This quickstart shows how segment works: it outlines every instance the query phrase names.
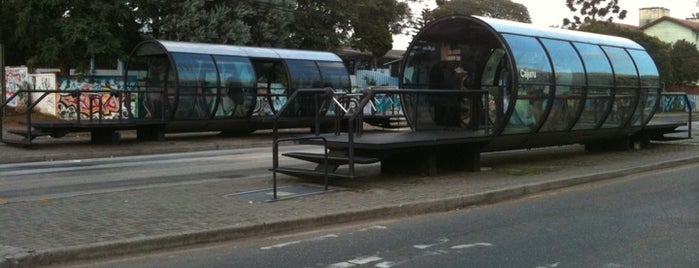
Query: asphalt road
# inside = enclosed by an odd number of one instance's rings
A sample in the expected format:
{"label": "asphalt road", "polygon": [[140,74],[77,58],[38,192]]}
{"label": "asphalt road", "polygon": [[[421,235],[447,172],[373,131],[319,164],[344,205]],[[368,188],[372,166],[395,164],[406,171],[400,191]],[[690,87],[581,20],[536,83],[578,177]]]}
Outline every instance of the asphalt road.
{"label": "asphalt road", "polygon": [[[12,164],[0,164],[0,196],[6,202],[18,202],[44,199],[61,198],[100,193],[106,193],[153,187],[167,188],[181,185],[211,183],[223,180],[239,180],[268,175],[272,156],[269,148],[259,147],[228,150],[179,153],[170,154],[70,160],[46,162],[36,162]],[[310,150],[310,146],[294,146],[282,147],[282,152],[289,150]]]}
{"label": "asphalt road", "polygon": [[668,170],[661,170],[550,192],[512,201],[451,212],[385,221],[357,223],[280,236],[252,238],[247,240],[117,259],[63,267],[699,267],[699,177],[699,165],[690,165]]}

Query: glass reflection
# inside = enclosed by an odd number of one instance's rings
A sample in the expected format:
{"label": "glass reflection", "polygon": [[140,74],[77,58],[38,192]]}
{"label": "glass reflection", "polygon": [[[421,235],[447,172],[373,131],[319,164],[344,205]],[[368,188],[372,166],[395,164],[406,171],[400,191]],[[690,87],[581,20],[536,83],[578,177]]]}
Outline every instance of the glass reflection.
{"label": "glass reflection", "polygon": [[619,127],[625,126],[629,121],[635,110],[638,103],[638,75],[635,66],[628,53],[624,49],[615,47],[602,47],[608,56],[614,71],[616,88],[610,114],[602,127],[604,128]]}
{"label": "glass reflection", "polygon": [[177,102],[177,106],[174,117],[178,119],[193,119],[198,118],[202,119],[211,117],[214,112],[218,86],[218,73],[214,63],[212,57],[208,55],[173,53],[172,55],[177,69],[179,82],[179,88]]}
{"label": "glass reflection", "polygon": [[255,74],[251,63],[248,58],[227,56],[214,56],[220,76],[221,84],[219,103],[215,115],[217,117],[236,117],[241,118],[248,117],[254,105],[256,96],[255,85]]}
{"label": "glass reflection", "polygon": [[537,39],[532,37],[505,34],[504,36],[511,48],[517,68],[517,72],[519,83],[514,111],[505,129],[505,133],[523,133],[532,132],[538,129],[546,117],[552,86],[552,71],[550,63],[545,51]]}
{"label": "glass reflection", "polygon": [[596,129],[606,117],[610,109],[611,98],[611,94],[613,86],[613,78],[611,66],[606,56],[600,47],[596,45],[577,43],[573,43],[576,48],[579,52],[585,66],[587,74],[588,87],[580,118],[573,128],[575,130],[587,130]]}
{"label": "glass reflection", "polygon": [[584,93],[585,79],[584,67],[577,52],[570,42],[557,40],[541,39],[549,54],[554,67],[556,85],[554,101],[546,123],[542,126],[541,131],[561,131],[570,129],[577,119],[582,107]]}

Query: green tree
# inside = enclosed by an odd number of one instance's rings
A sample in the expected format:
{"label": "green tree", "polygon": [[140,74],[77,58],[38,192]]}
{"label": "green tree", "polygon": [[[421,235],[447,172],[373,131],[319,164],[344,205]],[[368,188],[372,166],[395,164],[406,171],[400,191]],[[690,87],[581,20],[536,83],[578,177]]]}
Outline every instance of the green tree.
{"label": "green tree", "polygon": [[232,7],[223,3],[219,2],[203,0],[185,0],[172,3],[174,9],[161,17],[161,24],[158,30],[152,33],[155,38],[179,41],[206,42],[215,43],[242,44],[246,44],[251,41],[250,26],[245,24],[240,17],[249,15],[253,10],[243,5]]}
{"label": "green tree", "polygon": [[[5,52],[4,56],[5,64],[9,66],[24,64],[23,58],[25,53],[19,49],[13,35],[16,27],[16,15],[17,11],[16,6],[16,0],[0,0],[0,42],[4,47]],[[13,53],[7,53],[11,51]]]}
{"label": "green tree", "polygon": [[[287,47],[289,37],[291,34],[291,26],[294,20],[294,12],[296,0],[268,0],[264,1],[253,1],[251,7],[255,12],[241,19],[251,26],[251,40],[250,45],[269,47]],[[239,2],[235,0],[229,0],[232,2]]]}
{"label": "green tree", "polygon": [[622,27],[616,24],[604,21],[593,21],[580,27],[578,30],[588,32],[624,37],[636,42],[643,46],[655,62],[659,72],[661,81],[669,84],[673,80],[674,74],[673,66],[670,53],[671,46],[668,44],[655,37],[650,36],[640,31]]}
{"label": "green tree", "polygon": [[670,82],[671,85],[683,86],[694,85],[699,78],[699,52],[696,47],[696,45],[685,40],[679,40],[673,44],[670,52],[673,71],[673,78]]}
{"label": "green tree", "polygon": [[407,26],[411,11],[406,3],[395,0],[358,0],[354,1],[336,0],[297,0],[296,8],[290,38],[290,46],[305,49],[314,49],[332,51],[343,45],[350,45],[360,50],[370,52],[375,56],[382,56],[392,48],[392,34],[400,32]]}
{"label": "green tree", "polygon": [[134,12],[135,19],[138,24],[142,26],[142,28],[138,30],[151,38],[161,38],[164,34],[162,29],[166,23],[165,18],[171,14],[176,13],[176,5],[171,4],[173,1],[165,0],[133,0],[130,1],[132,9]]}
{"label": "green tree", "polygon": [[623,9],[619,6],[619,0],[566,0],[566,5],[569,9],[569,10],[578,14],[573,16],[572,20],[568,18],[563,18],[563,27],[574,29],[578,28],[584,24],[599,20],[603,21],[612,22],[615,17],[622,20],[626,17],[627,11]]}
{"label": "green tree", "polygon": [[351,28],[349,24],[350,14],[349,8],[352,4],[352,1],[338,0],[296,0],[297,4],[294,15],[294,22],[291,26],[291,33],[288,46],[299,48],[333,51],[347,41]]}
{"label": "green tree", "polygon": [[438,1],[438,8],[432,11],[427,18],[428,21],[439,18],[452,15],[475,15],[495,18],[522,22],[531,23],[531,18],[527,9],[524,5],[507,0],[453,0],[449,1]]}
{"label": "green tree", "polygon": [[407,4],[398,2],[394,0],[354,0],[355,4],[350,23],[353,31],[351,42],[351,46],[362,51],[367,51],[371,52],[374,58],[373,68],[376,68],[376,59],[386,54],[392,47],[393,40],[391,35],[400,33],[406,25],[399,23],[406,20],[410,14],[410,10]]}
{"label": "green tree", "polygon": [[253,0],[243,1],[230,0],[226,1],[194,0],[188,0],[177,2],[168,9],[161,8],[161,0],[141,0],[148,13],[142,14],[141,20],[148,31],[147,33],[155,38],[174,40],[260,46],[284,46],[289,35],[289,26],[293,18],[293,11],[294,1],[286,0],[277,0],[257,1]]}
{"label": "green tree", "polygon": [[129,6],[124,1],[95,0],[55,1],[51,0],[25,0],[16,2],[16,28],[13,35],[17,47],[28,52],[27,64],[31,66],[56,66],[60,68],[63,75],[67,75],[70,69],[74,68],[83,73],[89,70],[91,60],[97,57],[102,57],[115,59],[124,57],[133,46],[132,42],[136,40],[138,26]]}

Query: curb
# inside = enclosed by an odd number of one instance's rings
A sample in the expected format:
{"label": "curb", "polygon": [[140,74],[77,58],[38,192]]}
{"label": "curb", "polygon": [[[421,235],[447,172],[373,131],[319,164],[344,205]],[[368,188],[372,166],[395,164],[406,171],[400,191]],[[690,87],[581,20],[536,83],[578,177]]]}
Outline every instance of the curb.
{"label": "curb", "polygon": [[528,195],[561,189],[578,185],[621,177],[633,174],[697,163],[699,156],[656,163],[651,165],[624,169],[576,177],[572,177],[539,183],[535,183],[461,196],[386,206],[382,206],[364,210],[347,211],[338,213],[284,220],[245,226],[239,225],[204,231],[177,233],[173,234],[82,245],[78,246],[26,252],[5,257],[0,264],[0,268],[29,267],[108,257],[121,256],[134,253],[141,253],[207,243],[231,241],[246,237],[272,234],[292,231],[317,226],[331,225],[364,220],[374,220],[395,217],[404,217],[456,210],[478,205],[491,204],[523,197]]}

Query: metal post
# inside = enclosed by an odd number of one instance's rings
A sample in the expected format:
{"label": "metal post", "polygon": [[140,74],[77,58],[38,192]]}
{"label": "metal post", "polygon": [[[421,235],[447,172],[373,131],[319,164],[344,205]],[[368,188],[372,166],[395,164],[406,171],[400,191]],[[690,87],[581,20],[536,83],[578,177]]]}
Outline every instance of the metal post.
{"label": "metal post", "polygon": [[[0,104],[4,103],[6,98],[6,91],[5,72],[4,49],[4,45],[2,42],[2,34],[0,30],[0,87],[1,89]],[[0,140],[4,139],[3,138],[3,134],[4,112],[4,107],[0,109]]]}

